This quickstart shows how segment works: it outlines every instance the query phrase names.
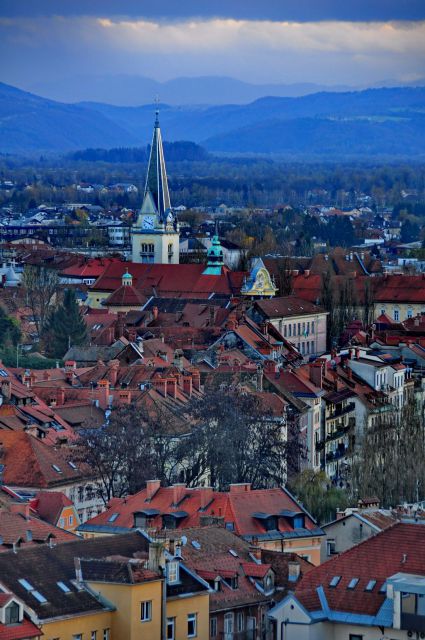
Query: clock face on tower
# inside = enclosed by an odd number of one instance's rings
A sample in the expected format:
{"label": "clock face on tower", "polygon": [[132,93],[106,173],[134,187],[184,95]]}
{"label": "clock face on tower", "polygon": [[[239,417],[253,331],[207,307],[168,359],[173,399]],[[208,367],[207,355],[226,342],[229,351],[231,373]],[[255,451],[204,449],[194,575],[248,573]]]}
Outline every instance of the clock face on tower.
{"label": "clock face on tower", "polygon": [[154,220],[153,216],[146,216],[143,218],[142,227],[145,229],[154,229]]}

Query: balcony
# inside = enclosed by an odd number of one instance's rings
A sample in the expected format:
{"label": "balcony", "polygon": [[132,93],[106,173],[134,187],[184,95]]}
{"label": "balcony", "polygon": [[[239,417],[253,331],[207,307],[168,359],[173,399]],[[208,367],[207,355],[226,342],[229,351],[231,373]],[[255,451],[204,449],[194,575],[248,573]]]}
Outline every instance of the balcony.
{"label": "balcony", "polygon": [[338,439],[342,437],[347,434],[350,429],[350,425],[344,427],[340,427],[336,430],[330,433],[326,436],[326,442],[327,442]]}
{"label": "balcony", "polygon": [[346,456],[348,449],[348,447],[343,446],[345,447],[338,448],[337,450],[330,452],[326,454],[326,462],[330,462],[338,460]]}
{"label": "balcony", "polygon": [[345,415],[354,411],[355,409],[355,404],[354,402],[350,402],[343,406],[338,407],[332,412],[330,412],[326,414],[326,420],[331,420],[341,416]]}

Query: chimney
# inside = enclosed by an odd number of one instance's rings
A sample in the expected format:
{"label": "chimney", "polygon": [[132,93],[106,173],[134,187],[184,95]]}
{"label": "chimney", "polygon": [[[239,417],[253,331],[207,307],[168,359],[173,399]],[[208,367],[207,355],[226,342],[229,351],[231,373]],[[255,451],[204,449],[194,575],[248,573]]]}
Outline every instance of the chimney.
{"label": "chimney", "polygon": [[119,362],[115,360],[110,363],[110,374],[109,372],[110,382],[112,387],[115,387],[117,383],[119,367]]}
{"label": "chimney", "polygon": [[82,583],[83,579],[82,576],[81,563],[80,558],[76,557],[74,557],[74,565],[75,569],[76,581],[78,583]]}
{"label": "chimney", "polygon": [[30,514],[30,506],[28,502],[12,502],[9,508],[11,513],[22,515],[26,520],[29,520]]}
{"label": "chimney", "polygon": [[63,387],[61,387],[57,389],[56,398],[56,404],[57,406],[64,405],[65,403],[65,388]]}
{"label": "chimney", "polygon": [[146,483],[146,498],[148,501],[152,500],[152,499],[156,493],[160,488],[161,484],[161,482],[158,478],[154,480],[148,480]]}
{"label": "chimney", "polygon": [[119,404],[120,406],[124,405],[128,405],[132,403],[131,402],[132,394],[130,390],[123,390],[119,391]]}
{"label": "chimney", "polygon": [[184,393],[190,397],[192,396],[192,376],[188,375],[184,375],[183,378],[183,389]]}
{"label": "chimney", "polygon": [[185,494],[186,484],[184,483],[176,483],[172,485],[173,495],[173,504],[175,505],[180,502],[180,501],[183,497]]}
{"label": "chimney", "polygon": [[230,484],[230,493],[241,493],[250,492],[251,490],[251,483],[232,483],[234,484]]}
{"label": "chimney", "polygon": [[323,384],[323,365],[321,360],[316,360],[315,362],[310,364],[309,369],[309,375],[310,381],[314,384],[319,388],[322,388]]}
{"label": "chimney", "polygon": [[71,371],[76,369],[76,361],[72,360],[69,360],[65,362],[65,371]]}
{"label": "chimney", "polygon": [[288,564],[288,580],[292,582],[294,582],[298,580],[300,576],[300,563],[296,561],[289,561]]}
{"label": "chimney", "polygon": [[277,371],[277,364],[275,361],[271,360],[266,360],[264,364],[264,371],[267,373],[276,373]]}
{"label": "chimney", "polygon": [[310,275],[310,269],[305,269],[304,272],[305,277],[309,277]]}
{"label": "chimney", "polygon": [[357,346],[355,349],[355,359],[359,359],[360,357],[360,350]]}
{"label": "chimney", "polygon": [[174,377],[166,379],[167,389],[167,395],[172,398],[175,399],[177,398],[177,379]]}
{"label": "chimney", "polygon": [[255,539],[255,542],[253,539],[252,543],[249,548],[249,552],[257,561],[261,562],[262,560],[262,551],[260,547],[258,545],[258,539]]}
{"label": "chimney", "polygon": [[200,378],[200,374],[199,370],[196,370],[192,371],[192,380],[193,388],[198,391],[202,390],[201,389]]}
{"label": "chimney", "polygon": [[157,541],[153,541],[149,543],[149,555],[148,566],[149,570],[153,571],[158,572],[165,567],[165,559],[164,546],[162,542]]}
{"label": "chimney", "polygon": [[104,411],[109,405],[109,394],[110,396],[109,380],[103,379],[98,381],[97,396],[98,401],[99,399],[99,405]]}
{"label": "chimney", "polygon": [[159,393],[165,397],[167,397],[167,380],[163,378],[157,378],[155,379],[154,380],[154,384],[156,389]]}
{"label": "chimney", "polygon": [[11,381],[9,380],[3,380],[5,379],[1,380],[1,384],[0,391],[4,398],[9,399],[11,398]]}
{"label": "chimney", "polygon": [[213,497],[213,489],[210,487],[201,487],[197,489],[200,497],[200,508],[203,509],[210,503]]}
{"label": "chimney", "polygon": [[158,307],[155,305],[152,309],[152,316],[154,321],[157,320],[158,316]]}

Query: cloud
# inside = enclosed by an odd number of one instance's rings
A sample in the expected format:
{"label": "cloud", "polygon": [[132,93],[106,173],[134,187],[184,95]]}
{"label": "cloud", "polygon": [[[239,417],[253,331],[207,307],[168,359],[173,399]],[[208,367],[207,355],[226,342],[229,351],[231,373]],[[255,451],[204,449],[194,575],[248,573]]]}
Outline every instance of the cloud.
{"label": "cloud", "polygon": [[66,73],[139,73],[162,80],[181,75],[231,75],[255,82],[308,81],[351,84],[377,81],[390,77],[422,77],[425,73],[425,21],[354,22],[333,20],[317,22],[254,20],[227,18],[168,20],[117,18],[104,14],[98,16],[15,18],[0,18],[0,53],[9,61],[8,72],[12,75],[29,76],[34,73],[34,65],[40,65],[40,70],[47,78]]}

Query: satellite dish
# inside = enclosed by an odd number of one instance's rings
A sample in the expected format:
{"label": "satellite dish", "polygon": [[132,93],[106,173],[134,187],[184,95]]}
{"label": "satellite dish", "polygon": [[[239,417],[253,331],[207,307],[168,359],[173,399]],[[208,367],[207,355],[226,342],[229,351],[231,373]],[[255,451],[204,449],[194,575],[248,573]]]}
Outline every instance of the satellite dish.
{"label": "satellite dish", "polygon": [[181,538],[182,545],[185,546],[187,543],[187,537],[183,535]]}

